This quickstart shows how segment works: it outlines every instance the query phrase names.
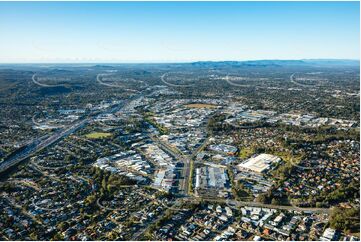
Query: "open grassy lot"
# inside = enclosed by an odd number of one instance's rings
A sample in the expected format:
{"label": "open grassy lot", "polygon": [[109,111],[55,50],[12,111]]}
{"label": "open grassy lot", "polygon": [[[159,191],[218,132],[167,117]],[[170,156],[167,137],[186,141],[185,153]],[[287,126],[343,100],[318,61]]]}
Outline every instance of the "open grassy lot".
{"label": "open grassy lot", "polygon": [[253,154],[254,154],[255,151],[253,147],[243,147],[245,148],[241,148],[239,153],[239,157],[243,159],[247,159],[248,158]]}
{"label": "open grassy lot", "polygon": [[98,139],[110,137],[112,135],[111,133],[99,132],[92,132],[94,133],[90,133],[84,136],[87,138],[92,139]]}
{"label": "open grassy lot", "polygon": [[195,103],[193,104],[189,104],[185,105],[185,107],[190,108],[207,108],[212,109],[218,107],[215,105],[211,104]]}

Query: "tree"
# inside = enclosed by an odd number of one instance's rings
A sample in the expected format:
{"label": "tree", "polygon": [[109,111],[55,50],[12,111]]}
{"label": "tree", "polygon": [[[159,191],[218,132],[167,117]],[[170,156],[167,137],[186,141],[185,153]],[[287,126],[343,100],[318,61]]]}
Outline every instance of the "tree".
{"label": "tree", "polygon": [[96,200],[96,196],[94,195],[89,195],[85,200],[85,205],[88,206],[93,204]]}
{"label": "tree", "polygon": [[274,197],[273,199],[272,197],[271,204],[274,205],[279,205],[280,203],[280,201]]}
{"label": "tree", "polygon": [[35,240],[33,241],[38,240],[38,236],[36,232],[33,232],[29,235],[32,241],[33,240]]}
{"label": "tree", "polygon": [[333,208],[333,209],[330,216],[330,226],[335,229],[341,230],[347,233],[351,233],[350,232],[354,233],[359,232],[360,226],[360,209],[358,208],[348,208],[350,209],[342,208]]}
{"label": "tree", "polygon": [[59,229],[57,230],[64,231],[68,228],[69,228],[69,226],[68,222],[64,221],[65,222],[60,222],[57,227]]}
{"label": "tree", "polygon": [[267,204],[269,203],[269,199],[267,195],[268,194],[262,193],[264,194],[259,194],[256,199],[256,201],[262,203]]}

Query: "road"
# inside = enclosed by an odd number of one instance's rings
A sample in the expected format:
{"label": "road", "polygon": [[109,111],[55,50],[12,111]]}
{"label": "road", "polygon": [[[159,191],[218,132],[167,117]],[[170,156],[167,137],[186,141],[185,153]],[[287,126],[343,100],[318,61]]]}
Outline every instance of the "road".
{"label": "road", "polygon": [[[104,83],[101,79],[100,77],[103,76],[108,75],[112,75],[110,74],[98,74],[96,78],[97,82],[101,85],[103,85],[109,87],[121,88],[125,90],[126,91],[136,93],[138,93],[138,91],[136,90],[123,88],[125,87],[121,85],[112,84],[108,83]],[[132,79],[130,79],[134,81],[136,80]]]}
{"label": "road", "polygon": [[294,84],[302,87],[314,87],[312,85],[308,85],[299,83],[296,81],[295,82],[294,75],[297,73],[293,73],[290,77],[290,81]]}
{"label": "road", "polygon": [[[45,135],[37,139],[31,141],[31,143],[26,146],[23,150],[4,161],[0,165],[0,173],[1,173],[16,165],[32,156],[36,153],[49,146],[55,143],[61,139],[69,135],[79,129],[83,127],[95,119],[99,114],[103,113],[107,113],[111,112],[112,113],[116,112],[135,99],[137,99],[144,94],[140,93],[128,99],[122,103],[115,107],[110,107],[110,110],[106,110],[102,112],[96,112],[86,118],[81,120],[78,122],[67,128],[63,128],[59,131],[49,137]],[[33,77],[34,80],[35,73]]]}
{"label": "road", "polygon": [[160,77],[162,82],[167,85],[173,87],[191,87],[194,85],[192,84],[173,84],[168,82],[164,79],[167,74],[168,74],[170,73],[165,73]]}
{"label": "road", "polygon": [[[194,167],[193,168],[194,163],[194,159],[198,154],[201,151],[208,145],[210,137],[207,137],[200,145],[197,149],[193,151],[191,155],[185,157],[184,177],[185,177],[183,186],[184,186],[185,193],[187,196],[191,194],[189,190],[192,186],[191,185]],[[217,113],[219,113],[224,109],[222,108],[218,110],[212,115],[209,115],[203,122],[207,125],[210,118]],[[207,130],[207,127],[204,127],[204,131],[206,134]]]}
{"label": "road", "polygon": [[153,141],[155,142],[163,149],[179,160],[183,160],[184,166],[182,170],[182,175],[184,178],[180,186],[186,198],[180,200],[188,202],[193,202],[199,200],[199,201],[220,202],[226,203],[230,206],[236,207],[247,206],[252,206],[279,209],[304,212],[321,213],[329,214],[332,209],[324,208],[305,208],[292,206],[265,204],[257,202],[249,201],[242,201],[221,199],[209,198],[201,198],[190,196],[189,189],[188,185],[192,176],[191,172],[191,168],[190,164],[199,152],[204,149],[209,142],[210,137],[204,140],[202,144],[190,155],[186,155],[174,148],[169,146],[169,144],[161,141],[154,136],[150,136]]}
{"label": "road", "polygon": [[188,196],[190,191],[189,190],[189,185],[191,181],[192,177],[192,171],[191,167],[192,167],[191,163],[194,162],[193,160],[196,155],[208,144],[209,138],[206,138],[200,146],[190,155],[186,155],[184,154],[180,151],[172,147],[171,147],[166,143],[161,141],[155,137],[154,136],[150,136],[151,139],[158,144],[161,148],[169,153],[178,160],[182,162],[183,163],[182,176],[183,178],[180,183],[180,190],[183,191],[184,195]]}
{"label": "road", "polygon": [[151,139],[158,144],[161,148],[169,153],[179,161],[183,163],[183,168],[181,171],[181,177],[183,177],[184,178],[179,181],[179,190],[186,196],[190,195],[189,194],[189,183],[192,175],[191,172],[191,164],[192,160],[190,159],[195,156],[197,152],[196,151],[191,155],[186,155],[177,149],[176,149],[161,141],[153,136],[151,136]]}
{"label": "road", "polygon": [[[208,145],[210,137],[207,137],[200,145],[200,146],[189,155],[187,155],[175,148],[171,147],[166,143],[158,139],[154,136],[150,136],[151,139],[155,142],[163,149],[169,153],[178,160],[182,162],[183,164],[182,174],[181,174],[183,178],[179,183],[180,191],[186,196],[190,195],[190,190],[191,186],[189,185],[192,181],[191,178],[192,180],[193,165],[194,159],[200,151],[201,151]],[[207,124],[209,119],[213,116],[209,115],[203,122]],[[216,114],[220,112],[224,109],[222,107],[221,109],[217,110]],[[206,127],[204,127],[204,132],[206,132]]]}
{"label": "road", "polygon": [[209,137],[205,139],[199,147],[195,150],[193,152],[190,156],[186,156],[185,176],[184,182],[185,190],[185,194],[188,195],[193,191],[191,191],[189,190],[193,187],[189,185],[192,183],[193,172],[194,168],[193,166],[194,164],[194,159],[198,154],[201,151],[208,145],[209,139],[211,137]]}
{"label": "road", "polygon": [[35,78],[36,74],[33,74],[32,79],[33,83],[39,86],[44,87],[55,87],[64,86],[62,85],[52,85],[39,83]]}
{"label": "road", "polygon": [[[139,240],[140,236],[142,236],[148,230],[150,225],[155,224],[161,220],[164,216],[165,215],[167,210],[175,210],[179,211],[180,209],[175,208],[179,206],[180,206],[182,201],[183,200],[179,199],[170,207],[169,206],[165,206],[166,208],[167,209],[163,211],[163,213],[158,216],[156,220],[147,223],[147,225],[143,228],[142,228],[132,235],[132,240],[135,241]],[[164,207],[164,204],[163,205]]]}
{"label": "road", "polygon": [[11,167],[16,165],[20,163],[22,161],[28,158],[29,158],[37,152],[38,152],[52,144],[53,144],[64,137],[72,133],[83,126],[87,123],[89,122],[89,118],[81,121],[75,124],[68,128],[62,130],[52,135],[44,140],[44,137],[35,140],[30,144],[22,151],[14,156],[5,161],[0,164],[0,173],[5,171]]}
{"label": "road", "polygon": [[154,136],[153,135],[149,135],[149,136],[153,142],[157,143],[157,145],[171,155],[177,160],[183,163],[182,175],[183,179],[179,181],[179,189],[184,195],[188,195],[187,182],[186,184],[187,174],[189,174],[190,173],[186,171],[189,170],[189,161],[185,155],[180,151],[179,150],[169,146],[170,145],[158,139]]}
{"label": "road", "polygon": [[193,197],[191,198],[186,198],[189,202],[197,200],[200,201],[217,202],[226,203],[228,206],[236,208],[247,206],[260,207],[276,209],[287,210],[291,211],[308,212],[326,214],[330,214],[331,210],[331,208],[315,208],[299,207],[293,206],[279,205],[265,204],[257,202],[249,201],[240,201],[231,199],[211,198],[204,198],[206,197],[198,198]]}
{"label": "road", "polygon": [[[176,209],[182,204],[186,204],[203,201],[221,203],[226,203],[229,207],[238,208],[246,206],[260,207],[292,211],[307,212],[315,213],[328,214],[331,212],[331,209],[325,208],[303,208],[291,206],[278,205],[264,204],[256,202],[244,202],[235,200],[221,199],[206,198],[190,197],[189,196],[184,198],[180,198],[175,201],[171,207],[167,206],[167,209],[172,210],[184,210],[180,209]],[[136,232],[133,236],[131,240],[136,240],[148,230],[149,225]],[[163,216],[161,214],[157,219],[150,224],[156,223],[156,222],[161,220]],[[165,214],[165,210],[163,214]]]}
{"label": "road", "polygon": [[230,85],[238,87],[247,87],[245,88],[252,87],[250,85],[240,84],[235,83],[229,80],[229,76],[228,75],[225,77],[225,81]]}

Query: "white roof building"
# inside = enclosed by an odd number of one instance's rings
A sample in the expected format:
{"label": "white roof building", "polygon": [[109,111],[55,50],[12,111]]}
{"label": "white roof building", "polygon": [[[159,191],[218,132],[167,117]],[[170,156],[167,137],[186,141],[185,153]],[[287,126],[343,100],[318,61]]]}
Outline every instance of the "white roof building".
{"label": "white roof building", "polygon": [[273,155],[267,154],[261,154],[259,155],[251,158],[242,163],[237,166],[240,169],[246,169],[251,170],[255,172],[262,173],[269,169],[270,168],[272,164],[274,164],[278,163],[281,159],[278,157]]}

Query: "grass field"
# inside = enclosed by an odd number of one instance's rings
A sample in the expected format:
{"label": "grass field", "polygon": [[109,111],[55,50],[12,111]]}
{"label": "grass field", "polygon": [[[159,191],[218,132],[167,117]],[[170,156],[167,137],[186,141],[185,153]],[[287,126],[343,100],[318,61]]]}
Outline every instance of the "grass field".
{"label": "grass field", "polygon": [[212,109],[217,107],[216,105],[210,104],[195,103],[193,104],[189,104],[185,105],[185,107],[190,108],[207,108]]}
{"label": "grass field", "polygon": [[110,137],[112,135],[111,133],[99,132],[95,132],[85,135],[86,138],[93,139],[98,139]]}
{"label": "grass field", "polygon": [[250,147],[245,147],[241,149],[240,148],[239,157],[243,159],[249,158],[252,154],[253,155],[255,151],[254,152],[254,148]]}

